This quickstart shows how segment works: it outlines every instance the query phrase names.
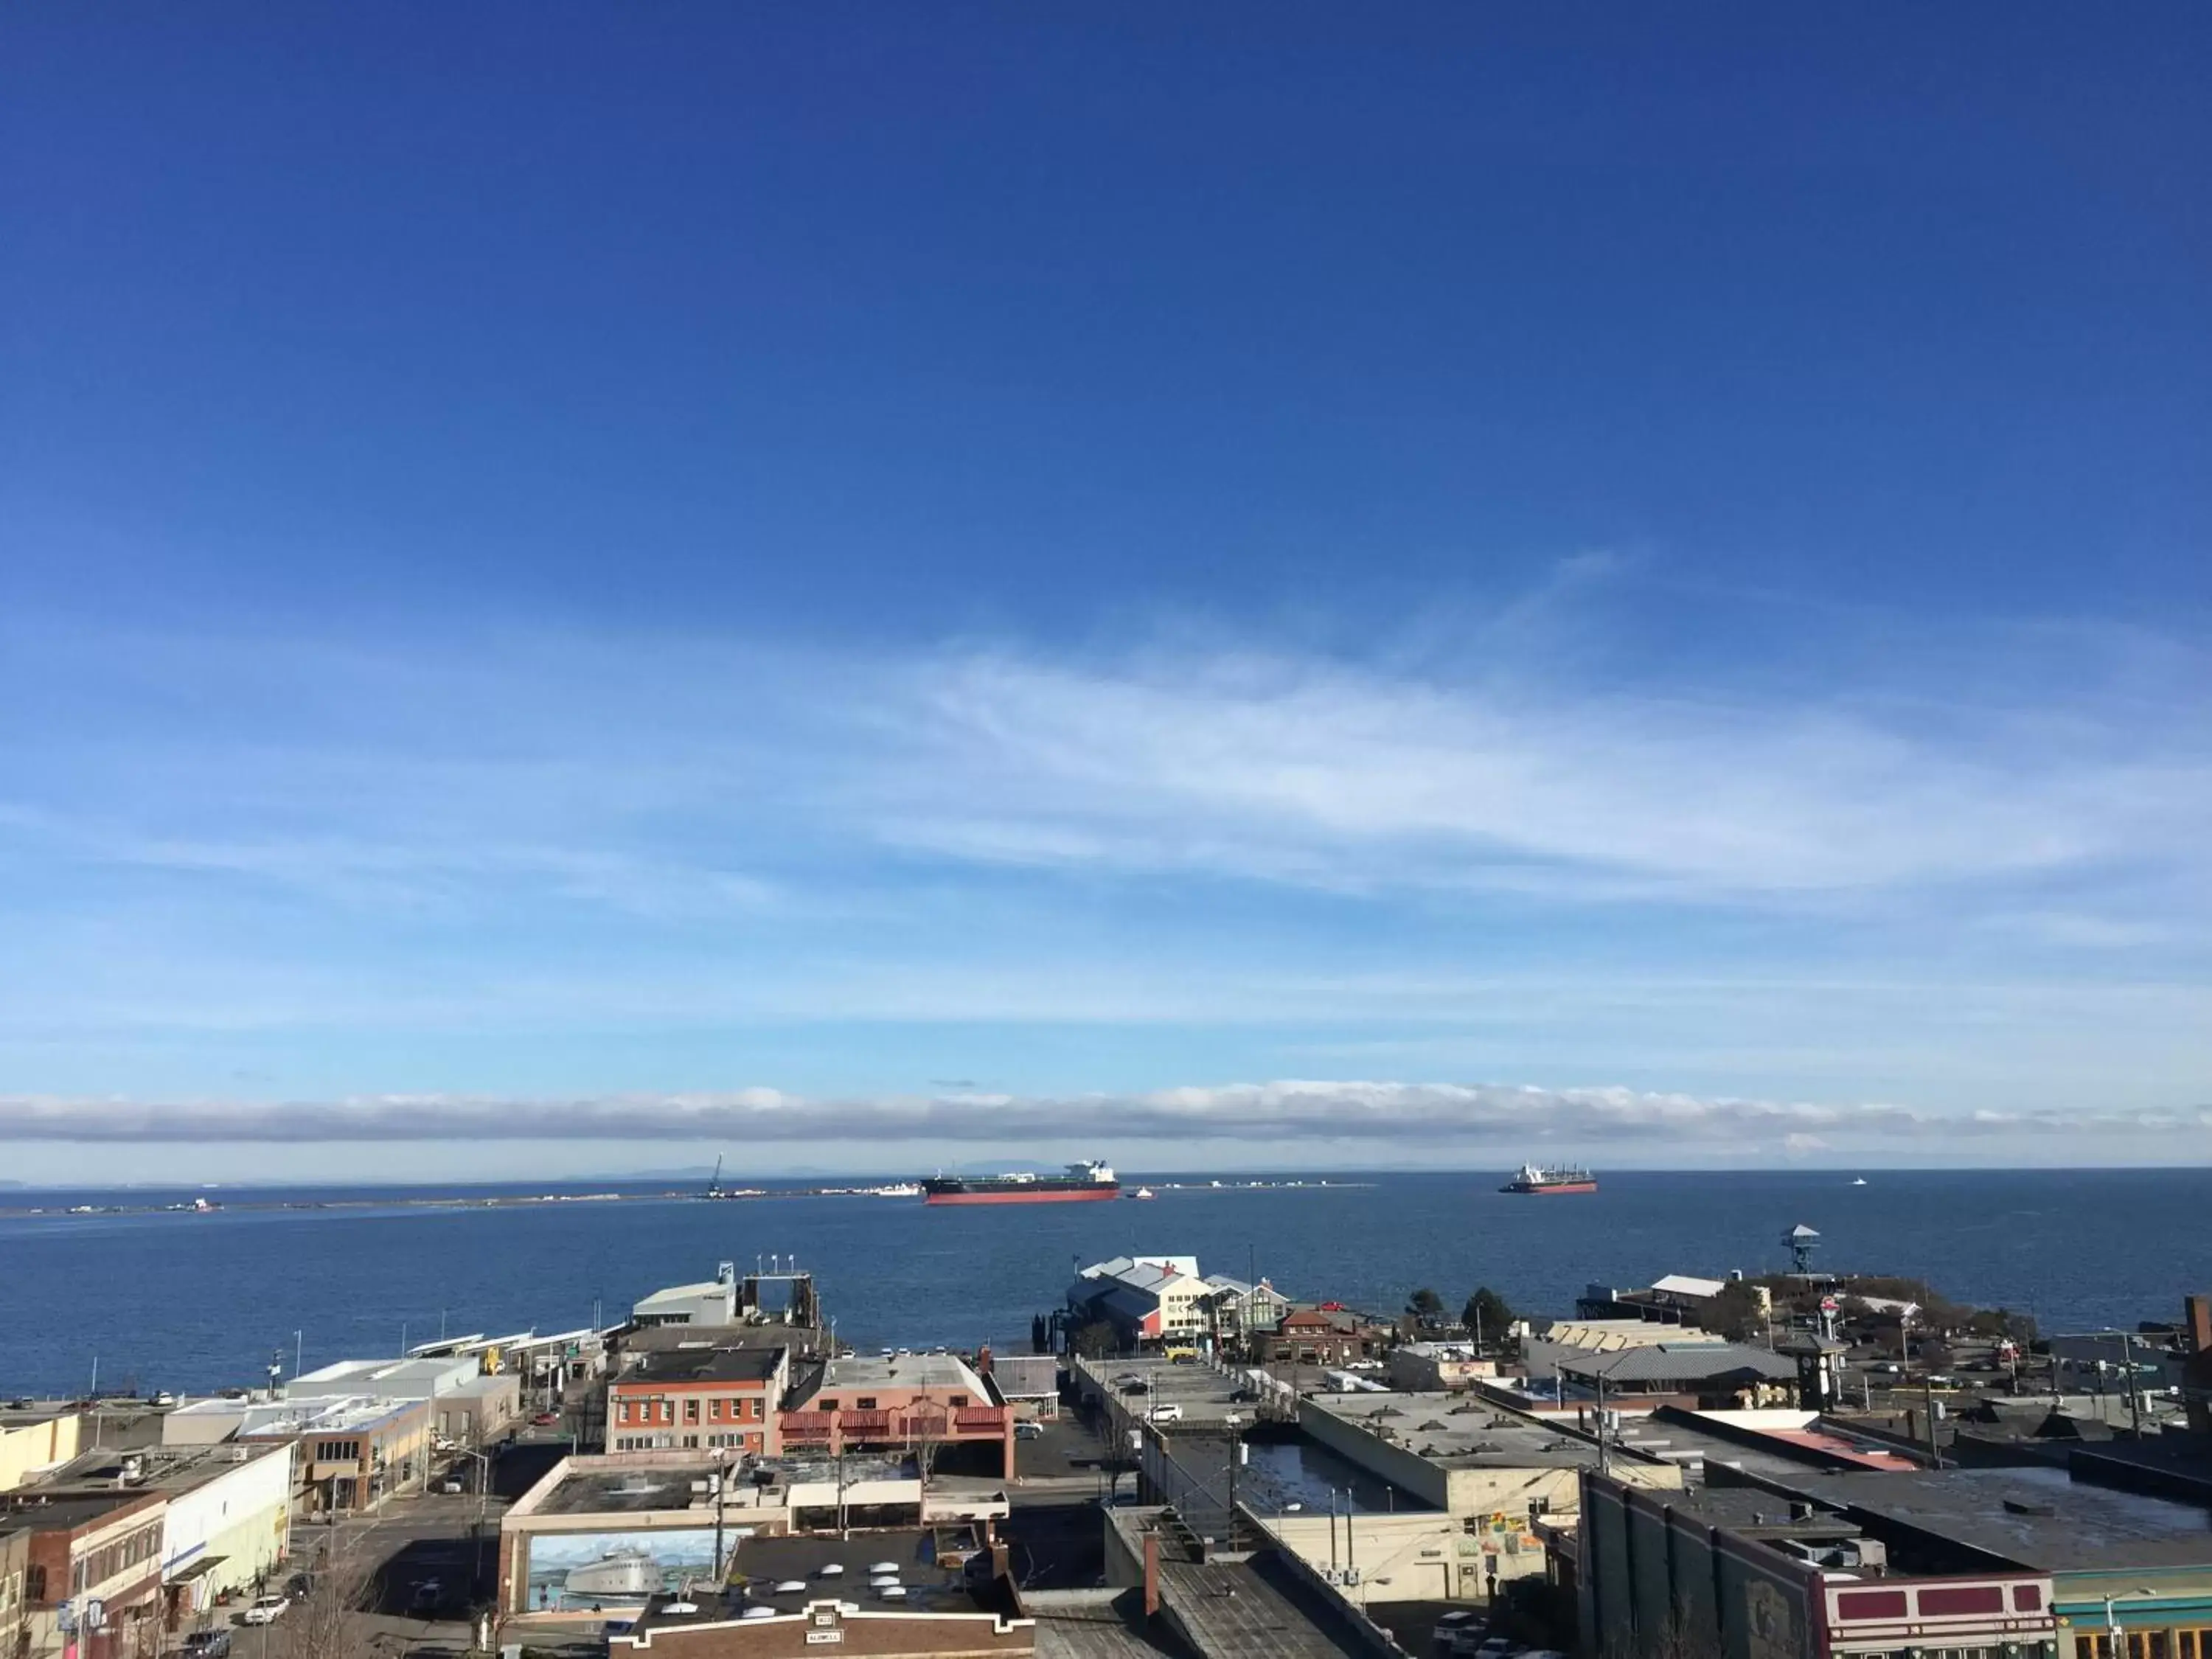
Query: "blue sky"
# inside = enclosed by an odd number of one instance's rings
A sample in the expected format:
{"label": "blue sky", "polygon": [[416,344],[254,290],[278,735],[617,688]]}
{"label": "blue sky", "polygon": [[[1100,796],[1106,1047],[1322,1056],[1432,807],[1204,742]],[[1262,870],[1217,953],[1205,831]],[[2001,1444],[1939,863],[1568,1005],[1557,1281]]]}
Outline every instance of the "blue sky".
{"label": "blue sky", "polygon": [[600,1170],[729,1152],[745,1169],[896,1167],[1104,1152],[1136,1165],[1496,1164],[1553,1152],[1625,1164],[2203,1160],[2212,1151],[2212,218],[2203,11],[2155,4],[2118,18],[2070,9],[1577,10],[954,7],[329,11],[16,9],[1,21],[0,544],[0,1158],[25,1179]]}

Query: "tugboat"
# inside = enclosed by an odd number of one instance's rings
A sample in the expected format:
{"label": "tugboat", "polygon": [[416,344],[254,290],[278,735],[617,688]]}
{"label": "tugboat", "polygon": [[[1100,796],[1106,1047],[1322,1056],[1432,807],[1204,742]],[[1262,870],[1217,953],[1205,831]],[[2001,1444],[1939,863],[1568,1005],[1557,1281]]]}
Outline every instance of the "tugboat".
{"label": "tugboat", "polygon": [[1589,1170],[1579,1166],[1547,1168],[1530,1164],[1523,1165],[1516,1176],[1498,1189],[1504,1194],[1526,1195],[1547,1195],[1595,1193],[1599,1188],[1595,1178]]}

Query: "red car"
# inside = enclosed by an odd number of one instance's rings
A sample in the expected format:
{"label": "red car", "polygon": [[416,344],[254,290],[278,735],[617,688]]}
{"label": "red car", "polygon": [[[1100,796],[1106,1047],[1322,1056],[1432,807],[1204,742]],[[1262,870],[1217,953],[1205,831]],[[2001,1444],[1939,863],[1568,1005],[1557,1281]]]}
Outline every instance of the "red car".
{"label": "red car", "polygon": [[559,1420],[557,1413],[550,1411],[544,1411],[537,1413],[530,1419],[534,1426],[547,1426],[554,1425]]}

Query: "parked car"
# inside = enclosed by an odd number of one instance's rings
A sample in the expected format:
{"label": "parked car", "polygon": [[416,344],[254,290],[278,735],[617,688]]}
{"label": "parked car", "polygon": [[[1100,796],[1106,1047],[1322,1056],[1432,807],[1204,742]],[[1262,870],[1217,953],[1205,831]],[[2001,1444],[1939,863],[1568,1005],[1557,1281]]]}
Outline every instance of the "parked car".
{"label": "parked car", "polygon": [[449,1475],[441,1479],[438,1484],[438,1491],[450,1495],[462,1493],[465,1489],[464,1480],[458,1476]]}
{"label": "parked car", "polygon": [[441,1581],[433,1578],[422,1581],[414,1586],[411,1599],[411,1606],[417,1613],[436,1607],[442,1598],[443,1590]]}
{"label": "parked car", "polygon": [[541,1427],[553,1425],[560,1420],[558,1413],[548,1410],[540,1412],[533,1415],[531,1420],[533,1425]]}
{"label": "parked car", "polygon": [[289,1596],[279,1594],[262,1595],[246,1608],[241,1616],[241,1622],[247,1625],[266,1625],[275,1623],[284,1613],[290,1604]]}
{"label": "parked car", "polygon": [[1431,1647],[1439,1657],[1472,1655],[1475,1650],[1473,1644],[1483,1629],[1480,1613],[1474,1610],[1458,1609],[1445,1613],[1438,1618],[1433,1628]]}
{"label": "parked car", "polygon": [[1015,1424],[1013,1431],[1016,1440],[1036,1440],[1043,1437],[1044,1429],[1042,1424],[1030,1421],[1021,1421]]}
{"label": "parked car", "polygon": [[232,1637],[229,1630],[218,1628],[191,1632],[185,1638],[183,1650],[189,1659],[227,1659],[232,1650]]}
{"label": "parked car", "polygon": [[1170,1402],[1153,1406],[1149,1413],[1150,1419],[1156,1422],[1176,1422],[1182,1420],[1184,1413],[1182,1407],[1177,1403]]}

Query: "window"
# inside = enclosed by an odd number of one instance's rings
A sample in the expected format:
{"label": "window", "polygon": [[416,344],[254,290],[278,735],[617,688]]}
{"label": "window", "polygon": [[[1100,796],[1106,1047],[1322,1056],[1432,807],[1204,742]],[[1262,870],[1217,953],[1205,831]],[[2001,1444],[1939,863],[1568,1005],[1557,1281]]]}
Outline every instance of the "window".
{"label": "window", "polygon": [[689,1424],[697,1424],[700,1420],[700,1402],[696,1397],[690,1397],[684,1401],[684,1421]]}
{"label": "window", "polygon": [[855,1403],[855,1408],[863,1411],[872,1411],[878,1409],[878,1401],[876,1397],[860,1397]]}
{"label": "window", "polygon": [[1910,1604],[1904,1590],[1840,1592],[1836,1599],[1838,1617],[1845,1621],[1879,1619],[1887,1620],[1900,1620],[1908,1616]]}
{"label": "window", "polygon": [[1918,1591],[1918,1606],[1922,1617],[2001,1614],[2004,1610],[2004,1589],[1997,1585],[1926,1587]]}
{"label": "window", "polygon": [[2112,1659],[2112,1647],[2108,1633],[2101,1631],[2087,1631],[2077,1627],[2075,1632],[2074,1643],[2075,1659]]}
{"label": "window", "polygon": [[2212,1627],[2198,1627],[2174,1632],[2174,1659],[2212,1659]]}
{"label": "window", "polygon": [[969,1403],[965,1394],[953,1394],[949,1398],[949,1405],[954,1408],[964,1408]]}
{"label": "window", "polygon": [[708,1415],[711,1420],[719,1421],[722,1419],[724,1413],[724,1401],[720,1397],[714,1397],[708,1403]]}
{"label": "window", "polygon": [[630,1419],[630,1402],[627,1398],[617,1399],[616,1406],[617,1421],[623,1424],[628,1424]]}

